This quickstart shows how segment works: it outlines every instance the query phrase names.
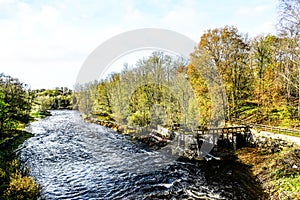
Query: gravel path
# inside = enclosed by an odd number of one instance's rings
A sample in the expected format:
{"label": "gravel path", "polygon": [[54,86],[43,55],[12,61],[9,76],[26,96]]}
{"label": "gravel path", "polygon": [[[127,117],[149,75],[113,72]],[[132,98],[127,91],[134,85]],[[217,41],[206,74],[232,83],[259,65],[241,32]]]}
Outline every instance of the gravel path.
{"label": "gravel path", "polygon": [[254,129],[251,129],[252,134],[256,135],[257,136],[262,136],[276,139],[280,139],[296,144],[296,145],[300,146],[300,137],[292,136],[281,134],[264,131],[261,131],[259,132]]}

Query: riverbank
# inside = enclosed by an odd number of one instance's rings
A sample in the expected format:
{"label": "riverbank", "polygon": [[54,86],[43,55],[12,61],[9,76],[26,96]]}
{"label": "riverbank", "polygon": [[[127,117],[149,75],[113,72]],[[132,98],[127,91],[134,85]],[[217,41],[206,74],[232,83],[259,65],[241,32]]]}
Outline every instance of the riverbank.
{"label": "riverbank", "polygon": [[34,179],[25,172],[24,173],[19,171],[20,165],[15,152],[18,147],[26,140],[32,136],[32,134],[26,131],[16,130],[13,138],[6,141],[0,145],[0,181],[1,179],[0,186],[0,199],[37,199],[40,193],[40,186],[35,183]]}
{"label": "riverbank", "polygon": [[[149,144],[150,146],[153,145],[151,141],[149,139],[149,134],[151,130],[145,129],[142,128],[138,129],[137,128],[125,125],[121,125],[115,122],[110,121],[100,120],[93,118],[84,116],[80,116],[84,119],[85,122],[97,124],[102,126],[107,127],[113,130],[125,135],[129,135],[133,140],[138,140]],[[163,139],[167,139],[165,138],[160,138]]]}
{"label": "riverbank", "polygon": [[237,155],[239,160],[243,163],[250,167],[252,175],[256,177],[269,199],[275,200],[292,199],[300,199],[300,147],[295,145],[291,148],[285,148],[280,151],[274,152],[270,151],[270,149],[260,148],[252,148],[248,147],[237,150]]}

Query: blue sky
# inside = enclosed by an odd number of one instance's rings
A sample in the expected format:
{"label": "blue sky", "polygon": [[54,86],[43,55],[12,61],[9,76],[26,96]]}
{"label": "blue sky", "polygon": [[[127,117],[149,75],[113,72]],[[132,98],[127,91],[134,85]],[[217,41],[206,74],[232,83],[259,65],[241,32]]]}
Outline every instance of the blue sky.
{"label": "blue sky", "polygon": [[[198,42],[204,31],[211,28],[223,27],[227,25],[235,25],[240,32],[248,33],[251,38],[264,33],[276,33],[275,27],[277,19],[277,0],[181,0],[105,0],[29,0],[18,1],[14,0],[0,0],[0,71],[18,78],[27,83],[33,88],[52,88],[58,86],[65,86],[72,87],[75,83],[77,75],[83,62],[92,51],[103,42],[111,37],[126,31],[141,28],[162,28],[172,30],[185,35]],[[132,61],[132,55],[114,64],[117,67],[127,60]]]}

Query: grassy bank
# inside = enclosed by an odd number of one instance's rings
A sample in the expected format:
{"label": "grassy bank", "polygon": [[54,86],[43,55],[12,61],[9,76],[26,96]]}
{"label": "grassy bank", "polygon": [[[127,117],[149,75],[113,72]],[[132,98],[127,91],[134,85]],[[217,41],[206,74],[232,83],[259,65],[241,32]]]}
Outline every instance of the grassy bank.
{"label": "grassy bank", "polygon": [[24,131],[15,131],[14,137],[8,140],[4,141],[0,144],[0,199],[35,199],[39,196],[40,188],[35,182],[32,177],[29,176],[25,173],[21,173],[19,170],[19,163],[16,156],[15,151],[24,141],[32,136],[32,134]]}
{"label": "grassy bank", "polygon": [[271,153],[265,149],[253,148],[247,148],[239,149],[237,153],[239,160],[244,163],[250,167],[253,174],[258,179],[262,186],[265,192],[269,197],[268,199],[280,200],[287,199],[300,199],[300,147],[294,147],[292,148],[286,148],[281,151],[277,153]]}
{"label": "grassy bank", "polygon": [[48,116],[51,116],[51,113],[48,111],[32,110],[30,113],[31,121],[35,121],[33,120],[38,119],[44,118]]}

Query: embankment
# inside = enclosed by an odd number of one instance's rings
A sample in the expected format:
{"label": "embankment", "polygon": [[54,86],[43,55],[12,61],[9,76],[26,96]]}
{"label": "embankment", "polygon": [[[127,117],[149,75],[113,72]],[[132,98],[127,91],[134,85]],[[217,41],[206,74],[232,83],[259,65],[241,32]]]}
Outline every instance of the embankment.
{"label": "embankment", "polygon": [[251,147],[244,148],[237,150],[237,155],[240,161],[250,167],[252,173],[261,185],[264,191],[267,195],[269,199],[277,200],[286,199],[300,199],[300,148],[295,141],[291,140],[284,135],[279,136],[271,133],[267,134],[257,132],[256,130],[252,130],[255,147],[249,148]]}
{"label": "embankment", "polygon": [[18,147],[28,138],[32,137],[31,133],[24,131],[15,131],[14,137],[11,138],[0,145],[0,181],[1,179],[0,186],[0,199],[37,199],[40,193],[40,186],[36,184],[33,178],[26,173],[27,172],[21,173],[19,170],[20,166],[15,152]]}

